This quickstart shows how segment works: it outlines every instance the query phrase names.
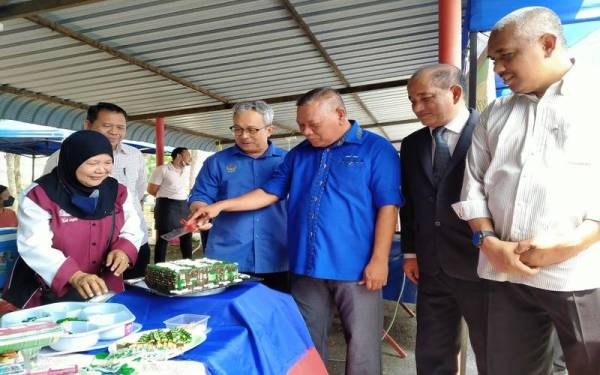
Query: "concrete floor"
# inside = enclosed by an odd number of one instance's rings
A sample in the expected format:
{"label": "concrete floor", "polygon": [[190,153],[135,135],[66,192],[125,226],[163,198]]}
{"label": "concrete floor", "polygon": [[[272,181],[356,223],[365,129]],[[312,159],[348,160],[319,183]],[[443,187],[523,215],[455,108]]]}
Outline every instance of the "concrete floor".
{"label": "concrete floor", "polygon": [[[416,333],[416,318],[412,318],[400,307],[398,310],[396,319],[389,333],[396,341],[407,353],[407,358],[400,358],[396,352],[385,342],[382,342],[382,353],[383,375],[416,374],[415,359],[414,352]],[[329,360],[327,366],[330,375],[343,375],[345,367],[345,355],[346,347],[339,319],[334,319],[329,342]],[[387,328],[393,316],[396,303],[392,301],[385,301],[384,308],[385,319],[383,327]],[[470,348],[467,357],[467,375],[473,375],[477,374],[473,354]],[[414,311],[415,305],[407,305]]]}

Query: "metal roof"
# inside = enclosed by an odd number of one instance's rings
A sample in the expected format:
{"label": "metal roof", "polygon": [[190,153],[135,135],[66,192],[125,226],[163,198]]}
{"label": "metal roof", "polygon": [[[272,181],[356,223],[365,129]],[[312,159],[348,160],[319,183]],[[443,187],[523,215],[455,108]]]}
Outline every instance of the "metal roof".
{"label": "metal roof", "polygon": [[[404,85],[411,73],[423,64],[436,63],[438,46],[438,0],[321,0],[171,0],[60,1],[40,0],[35,1],[8,1],[0,10],[4,31],[0,32],[0,117],[73,129],[81,128],[85,107],[102,100],[117,103],[136,119],[129,124],[127,138],[150,142],[154,140],[152,125],[146,121],[160,113],[167,114],[167,144],[212,150],[231,142],[231,105],[240,100],[273,98],[277,130],[274,142],[289,148],[303,139],[292,135],[297,129],[293,97],[320,85],[350,90],[344,97],[349,116],[392,141],[397,141],[419,127],[410,109]],[[58,4],[71,6],[63,9],[52,9]]]}

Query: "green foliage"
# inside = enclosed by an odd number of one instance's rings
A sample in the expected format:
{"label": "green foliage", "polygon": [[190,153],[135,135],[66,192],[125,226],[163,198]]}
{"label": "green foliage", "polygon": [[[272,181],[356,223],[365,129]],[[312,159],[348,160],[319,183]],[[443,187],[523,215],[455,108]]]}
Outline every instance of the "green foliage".
{"label": "green foliage", "polygon": [[[156,155],[154,154],[145,154],[145,161],[147,176],[149,180],[151,178],[150,177],[152,173],[156,167]],[[164,163],[170,163],[172,159],[171,159],[170,155],[165,155],[164,159]]]}

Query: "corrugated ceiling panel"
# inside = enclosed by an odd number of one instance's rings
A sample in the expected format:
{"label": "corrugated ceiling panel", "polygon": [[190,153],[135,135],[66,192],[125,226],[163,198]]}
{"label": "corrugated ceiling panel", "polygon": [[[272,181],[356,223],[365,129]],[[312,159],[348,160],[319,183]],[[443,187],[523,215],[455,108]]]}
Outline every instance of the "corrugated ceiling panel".
{"label": "corrugated ceiling panel", "polygon": [[[21,97],[14,95],[5,93],[0,95],[0,119],[7,119],[25,122],[34,124],[51,126],[75,130],[82,130],[85,113],[80,109],[53,104],[40,100],[31,98]],[[183,140],[178,145],[196,149],[202,149],[208,151],[214,151],[216,148],[214,140],[196,136],[191,136],[187,133],[183,133],[169,127],[166,132],[167,139],[177,136]],[[127,138],[136,141],[155,142],[153,127],[151,124],[139,122],[129,122],[127,130]],[[167,143],[170,147],[175,145]]]}
{"label": "corrugated ceiling panel", "polygon": [[[299,94],[320,86],[343,87],[342,82],[279,0],[127,0],[108,0],[40,15],[171,73],[233,101]],[[119,103],[132,114],[162,111],[216,104],[220,102],[91,47],[25,20],[4,21],[5,30],[0,36],[0,44],[5,56],[0,61],[0,83],[88,104],[101,100]],[[408,78],[418,67],[437,61],[437,0],[291,0],[295,7],[352,86]],[[356,119],[363,125],[414,118],[404,89],[391,89],[344,96],[349,118]],[[179,128],[230,138],[231,110],[167,118],[168,128]],[[297,129],[295,103],[275,104],[275,121],[283,126],[279,133]],[[392,139],[411,127],[402,125],[398,131],[395,126],[371,129]],[[289,146],[304,138],[276,140],[276,143]]]}
{"label": "corrugated ceiling panel", "polygon": [[408,76],[421,65],[436,62],[437,58],[437,1],[407,0],[389,0],[373,2],[357,1],[352,2],[326,1],[295,1],[294,4],[350,83],[354,85],[401,79]]}
{"label": "corrugated ceiling panel", "polygon": [[[52,12],[48,17],[58,22],[159,67],[234,101],[257,98],[301,93],[313,87],[324,85],[340,85],[341,83],[280,2],[273,0],[206,2],[174,1],[167,4],[153,1],[137,2],[137,8],[128,4],[110,1],[103,5],[93,4],[80,9]],[[310,66],[314,69],[293,70],[290,66],[299,62]],[[278,63],[281,69],[270,71],[271,65]],[[247,71],[239,74],[238,69]]]}
{"label": "corrugated ceiling panel", "polygon": [[[192,107],[202,105],[218,104],[219,102],[188,88],[135,66],[126,69],[122,61],[106,53],[68,38],[29,22],[35,28],[25,27],[28,21],[12,20],[7,22],[10,33],[0,35],[0,45],[7,46],[13,38],[13,34],[21,32],[27,34],[33,32],[33,48],[26,38],[21,38],[22,42],[7,48],[12,51],[11,55],[0,60],[0,82],[16,87],[59,97],[86,104],[92,104],[98,101],[112,101],[119,102],[119,98],[128,98],[141,92],[177,90],[181,94],[177,98],[149,103],[139,102],[126,108],[132,113]],[[104,70],[97,70],[97,76],[92,75],[85,62],[102,61]],[[83,75],[72,72],[72,63],[84,68]],[[36,40],[46,38],[44,49],[38,49]],[[36,79],[31,79],[30,74],[34,74]],[[42,34],[36,29],[43,29]]]}
{"label": "corrugated ceiling panel", "polygon": [[414,132],[421,129],[423,126],[419,121],[414,123],[406,124],[394,126],[389,126],[385,127],[386,131],[389,135],[391,140],[400,140],[404,138]]}
{"label": "corrugated ceiling panel", "polygon": [[395,89],[390,89],[361,93],[359,95],[362,100],[378,119],[378,122],[388,122],[416,118],[412,111],[410,102],[409,102],[405,88],[393,88]]}

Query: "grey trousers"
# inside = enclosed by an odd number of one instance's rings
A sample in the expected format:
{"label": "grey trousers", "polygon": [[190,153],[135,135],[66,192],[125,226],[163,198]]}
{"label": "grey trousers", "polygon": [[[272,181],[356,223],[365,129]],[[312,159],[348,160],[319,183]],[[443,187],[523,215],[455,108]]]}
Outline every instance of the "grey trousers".
{"label": "grey trousers", "polygon": [[381,337],[383,325],[383,303],[381,291],[368,291],[365,286],[359,285],[355,282],[349,282],[317,279],[293,274],[291,286],[292,295],[296,302],[307,325],[312,339],[317,350],[326,364],[328,357],[328,337],[335,306],[338,309],[343,327],[347,347],[346,360],[346,375],[374,375],[381,374]]}
{"label": "grey trousers", "polygon": [[450,276],[441,271],[436,275],[429,275],[421,273],[418,286],[417,305],[417,323],[416,354],[417,375],[456,375],[458,370],[458,354],[460,350],[461,328],[461,318],[464,317],[469,330],[469,336],[476,359],[478,375],[486,375],[487,317],[487,307],[488,303],[487,284],[484,280],[476,281],[461,280]]}
{"label": "grey trousers", "polygon": [[572,292],[563,292],[549,291],[518,284],[490,281],[488,286],[489,294],[488,345],[488,374],[493,375],[547,375],[553,372],[553,326],[556,330],[564,353],[569,375],[600,375],[600,289],[596,289]]}

